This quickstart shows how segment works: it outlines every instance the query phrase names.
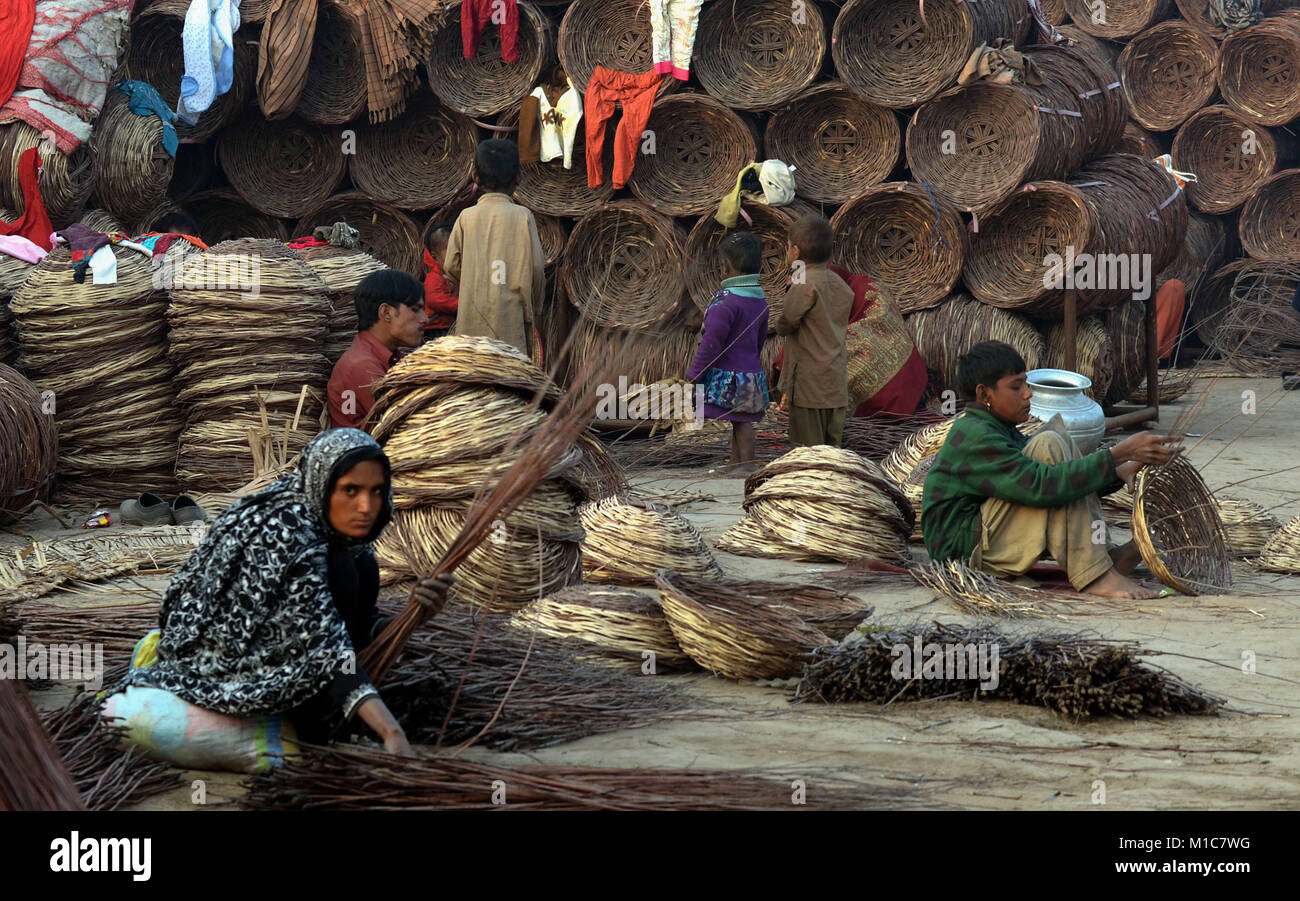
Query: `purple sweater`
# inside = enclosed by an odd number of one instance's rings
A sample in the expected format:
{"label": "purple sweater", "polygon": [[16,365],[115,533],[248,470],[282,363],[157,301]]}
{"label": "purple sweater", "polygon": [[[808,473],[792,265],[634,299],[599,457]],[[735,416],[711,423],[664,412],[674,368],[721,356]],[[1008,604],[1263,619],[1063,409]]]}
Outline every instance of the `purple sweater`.
{"label": "purple sweater", "polygon": [[[729,285],[718,292],[705,314],[700,346],[687,373],[687,380],[695,382],[710,368],[738,372],[762,372],[761,352],[768,333],[768,305],[761,293],[757,296],[750,296],[731,290]],[[735,286],[748,291],[759,290],[756,277],[750,276],[755,284]]]}

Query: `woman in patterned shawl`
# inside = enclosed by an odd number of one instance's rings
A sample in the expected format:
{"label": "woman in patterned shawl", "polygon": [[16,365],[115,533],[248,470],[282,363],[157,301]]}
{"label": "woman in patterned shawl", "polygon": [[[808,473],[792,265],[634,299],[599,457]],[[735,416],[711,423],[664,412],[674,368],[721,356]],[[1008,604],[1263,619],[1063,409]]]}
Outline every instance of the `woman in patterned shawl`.
{"label": "woman in patterned shawl", "polygon": [[[163,600],[156,663],[132,670],[127,684],[163,689],[200,708],[240,717],[286,713],[303,740],[323,741],[325,721],[336,710],[348,719],[356,714],[382,737],[390,753],[412,754],[406,736],[369,681],[356,656],[383,626],[375,606],[380,578],[371,546],[392,517],[390,464],[377,442],[364,432],[349,428],[325,431],[303,449],[299,467],[264,490],[235,503],[212,523],[199,547],[171,581]],[[444,578],[422,580],[415,595],[436,613],[444,606],[449,579]]]}

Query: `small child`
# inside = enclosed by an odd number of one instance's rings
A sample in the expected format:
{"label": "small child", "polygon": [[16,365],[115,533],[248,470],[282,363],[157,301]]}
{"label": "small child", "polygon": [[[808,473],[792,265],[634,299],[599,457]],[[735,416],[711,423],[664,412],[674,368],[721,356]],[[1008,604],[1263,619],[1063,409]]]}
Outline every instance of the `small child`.
{"label": "small child", "polygon": [[700,346],[687,373],[688,382],[703,379],[705,387],[703,416],[732,423],[730,467],[751,463],[755,458],[755,422],[761,420],[769,403],[768,387],[761,361],[761,352],[767,335],[769,312],[763,289],[758,279],[761,263],[762,243],[758,235],[743,231],[727,235],[718,247],[723,275],[722,285],[705,313]]}
{"label": "small child", "polygon": [[833,234],[828,220],[812,213],[797,220],[788,231],[788,261],[793,268],[793,286],[787,294],[775,330],[787,337],[780,386],[789,398],[789,440],[796,446],[828,445],[840,447],[848,403],[846,334],[855,292],[826,266],[832,251]]}
{"label": "small child", "polygon": [[425,341],[444,336],[449,333],[455,323],[458,306],[458,299],[453,285],[444,272],[444,267],[451,228],[444,224],[439,224],[429,234],[423,260],[429,271],[424,280],[424,292],[425,308],[428,320],[424,333]]}
{"label": "small child", "polygon": [[518,148],[513,141],[494,139],[480,142],[475,153],[474,181],[482,193],[475,205],[461,212],[451,230],[443,270],[458,287],[458,311],[453,334],[490,337],[515,346],[536,361],[541,357],[533,321],[534,306],[542,303],[545,286],[545,257],[532,211],[511,201],[510,195],[517,185],[519,169]]}

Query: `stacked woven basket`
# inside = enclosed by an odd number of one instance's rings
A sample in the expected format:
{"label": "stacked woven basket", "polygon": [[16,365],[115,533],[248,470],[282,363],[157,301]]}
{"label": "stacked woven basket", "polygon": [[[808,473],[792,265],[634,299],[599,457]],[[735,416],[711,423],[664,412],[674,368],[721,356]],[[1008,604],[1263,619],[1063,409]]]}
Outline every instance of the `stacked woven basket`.
{"label": "stacked woven basket", "polygon": [[324,352],[331,367],[348,348],[356,336],[358,323],[355,305],[355,290],[367,275],[388,268],[365,251],[332,246],[299,248],[298,253],[325,285],[328,292],[330,308]]}

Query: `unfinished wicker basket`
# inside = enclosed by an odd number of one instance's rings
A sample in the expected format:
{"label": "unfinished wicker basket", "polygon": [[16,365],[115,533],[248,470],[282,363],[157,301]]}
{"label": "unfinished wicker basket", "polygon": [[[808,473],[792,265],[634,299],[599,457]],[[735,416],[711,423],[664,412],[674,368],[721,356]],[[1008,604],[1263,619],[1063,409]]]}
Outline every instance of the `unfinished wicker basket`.
{"label": "unfinished wicker basket", "polygon": [[54,479],[58,454],[58,441],[54,418],[39,389],[24,376],[8,366],[0,363],[0,449],[0,525],[4,525],[18,517],[33,504],[47,500]]}
{"label": "unfinished wicker basket", "polygon": [[1075,26],[1100,39],[1113,40],[1137,35],[1168,16],[1173,7],[1173,0],[1108,0],[1101,7],[1086,0],[1064,0],[1070,17]]}
{"label": "unfinished wicker basket", "polygon": [[467,188],[472,178],[477,132],[472,122],[458,113],[439,105],[430,95],[418,95],[410,100],[405,112],[395,120],[378,125],[360,124],[357,129],[356,153],[350,155],[349,170],[355,186],[373,200],[393,204],[404,209],[425,210],[443,206]]}
{"label": "unfinished wicker basket", "polygon": [[550,20],[539,8],[528,2],[518,2],[517,61],[508,63],[503,60],[500,33],[495,25],[484,29],[474,56],[466,59],[462,51],[461,5],[457,4],[447,13],[446,22],[435,38],[426,63],[429,85],[441,104],[472,118],[494,115],[514,106],[538,84],[545,69],[553,64],[555,57],[555,33]]}
{"label": "unfinished wicker basket", "polygon": [[910,182],[892,182],[870,188],[840,208],[830,220],[836,236],[833,259],[852,272],[867,272],[890,292],[904,314],[941,304],[959,280],[967,248],[967,231],[958,212],[946,201],[927,193],[925,186]]}
{"label": "unfinished wicker basket", "polygon": [[[79,220],[93,188],[95,172],[89,147],[83,144],[69,156],[50,144],[40,150],[40,165],[39,188],[43,204],[55,230]],[[27,209],[18,173],[19,158],[28,149],[41,147],[41,134],[25,122],[15,121],[0,128],[0,203],[20,215]]]}
{"label": "unfinished wicker basket", "polygon": [[255,112],[249,112],[237,123],[223,131],[217,146],[218,159],[231,184],[247,203],[270,216],[292,218],[303,216],[326,200],[342,181],[348,163],[337,130],[294,118],[269,123]]}
{"label": "unfinished wicker basket", "polygon": [[1174,167],[1182,171],[1196,172],[1198,179],[1188,184],[1186,190],[1188,201],[1202,212],[1216,214],[1231,212],[1241,206],[1274,171],[1279,156],[1275,134],[1227,106],[1209,106],[1192,115],[1178,130],[1173,140],[1171,152]]}
{"label": "unfinished wicker basket", "polygon": [[697,529],[681,515],[655,504],[637,504],[621,498],[611,497],[583,506],[579,512],[586,536],[582,543],[584,580],[622,585],[652,585],[659,570],[669,566],[686,575],[719,579],[723,573]]}
{"label": "unfinished wicker basket", "polygon": [[417,276],[423,272],[422,249],[419,226],[407,215],[392,205],[372,200],[361,192],[347,192],[331,197],[313,210],[303,215],[294,230],[296,234],[310,234],[318,226],[330,226],[339,221],[345,221],[359,232],[358,245],[363,250],[391,267]]}
{"label": "unfinished wicker basket", "polygon": [[734,189],[738,172],[756,159],[757,153],[754,131],[740,116],[713,98],[697,94],[682,94],[664,97],[655,102],[645,129],[653,135],[654,152],[640,152],[627,184],[639,200],[659,212],[674,216],[693,216],[712,211],[720,198]]}
{"label": "unfinished wicker basket", "polygon": [[789,102],[815,80],[822,67],[827,48],[827,29],[816,4],[807,4],[794,10],[785,0],[740,0],[734,4],[710,4],[701,11],[695,40],[692,72],[709,94],[733,109],[758,110],[769,109]]}
{"label": "unfinished wicker basket", "polygon": [[868,103],[839,82],[814,85],[772,113],[765,132],[765,155],[796,167],[796,190],[799,196],[817,203],[841,203],[859,195],[864,190],[888,177],[897,164],[901,148],[901,133],[896,115],[887,108]]}
{"label": "unfinished wicker basket", "polygon": [[718,580],[690,576],[676,571],[668,571],[661,576],[671,584],[676,592],[704,601],[733,599],[794,615],[833,639],[839,639],[874,614],[874,606],[849,595],[819,585],[753,580],[724,579]]}
{"label": "unfinished wicker basket", "polygon": [[1215,92],[1218,57],[1218,47],[1210,37],[1181,20],[1171,20],[1159,24],[1132,38],[1119,57],[1119,75],[1132,118],[1150,131],[1167,131],[1175,128],[1208,102]]}
{"label": "unfinished wicker basket", "polygon": [[[758,235],[763,241],[762,260],[759,279],[769,306],[769,327],[773,328],[783,308],[783,298],[792,285],[790,265],[786,262],[787,236],[792,220],[785,208],[756,203],[744,205],[750,222],[737,222],[738,227]],[[691,298],[700,310],[706,310],[721,286],[722,274],[717,248],[730,231],[709,214],[700,217],[690,232],[685,245],[685,282]]]}
{"label": "unfinished wicker basket", "polygon": [[644,668],[648,660],[654,661],[651,671],[694,669],[694,662],[678,645],[659,600],[646,592],[612,586],[583,584],[569,587],[527,605],[512,616],[509,622],[511,627],[557,638],[577,640],[589,646],[601,659]]}
{"label": "unfinished wicker basket", "polygon": [[1183,458],[1177,458],[1161,467],[1145,466],[1139,472],[1135,482],[1132,518],[1134,539],[1148,568],[1164,584],[1191,595],[1220,593],[1232,585],[1230,557],[1218,506],[1195,467]]}
{"label": "unfinished wicker basket", "polygon": [[1044,357],[1045,348],[1041,334],[1025,316],[976,301],[967,294],[957,293],[936,307],[911,314],[905,317],[920,353],[929,368],[935,370],[943,387],[955,390],[957,385],[957,365],[960,358],[976,344],[988,340],[998,340],[1014,346],[1025,360],[1028,369],[1037,368]]}
{"label": "unfinished wicker basket", "polygon": [[619,201],[603,206],[579,220],[569,236],[560,273],[570,302],[593,324],[614,328],[639,329],[662,323],[680,306],[685,288],[682,250],[687,235],[672,219],[641,204],[629,201]]}
{"label": "unfinished wicker basket", "polygon": [[162,122],[155,116],[142,117],[131,112],[126,101],[110,97],[92,134],[90,145],[94,163],[94,194],[97,204],[110,211],[122,221],[133,224],[143,215],[163,201],[174,169],[174,159],[162,148]]}
{"label": "unfinished wicker basket", "polygon": [[1300,341],[1300,317],[1291,305],[1300,281],[1300,259],[1251,261],[1238,272],[1232,284],[1226,308],[1214,326],[1210,349],[1228,361],[1233,368],[1246,375],[1271,377],[1282,371],[1292,371],[1300,362],[1300,351],[1295,350]]}
{"label": "unfinished wicker basket", "polygon": [[1269,541],[1280,525],[1277,519],[1264,508],[1252,502],[1230,496],[1216,495],[1215,500],[1224,529],[1229,550],[1234,556],[1248,557],[1260,555],[1267,546]]}
{"label": "unfinished wicker basket", "polygon": [[[1115,354],[1109,331],[1099,316],[1088,316],[1077,321],[1076,342],[1076,360],[1073,370],[1089,379],[1092,384],[1082,392],[1100,403],[1104,401],[1114,379],[1115,369]],[[1045,336],[1046,351],[1044,367],[1064,369],[1066,360],[1066,346],[1063,323],[1054,323],[1047,328]]]}
{"label": "unfinished wicker basket", "polygon": [[294,112],[307,121],[330,125],[340,125],[359,117],[366,110],[367,92],[363,43],[362,22],[356,9],[347,2],[320,3],[306,82]]}
{"label": "unfinished wicker basket", "polygon": [[1003,36],[1019,46],[1032,23],[1027,8],[1010,0],[985,0],[972,4],[943,0],[922,5],[916,0],[850,0],[841,9],[832,28],[832,53],[837,74],[855,91],[875,104],[897,108],[911,107],[928,100],[955,82],[973,49]]}
{"label": "unfinished wicker basket", "polygon": [[199,236],[210,245],[233,239],[246,237],[275,239],[283,242],[289,239],[288,231],[283,221],[259,211],[248,205],[238,193],[229,188],[218,188],[193,195],[185,202],[186,210],[199,225]]}
{"label": "unfinished wicker basket", "polygon": [[1300,515],[1288,521],[1285,525],[1271,536],[1259,555],[1259,568],[1272,572],[1293,573],[1300,573]]}
{"label": "unfinished wicker basket", "polygon": [[1286,9],[1226,38],[1221,46],[1218,74],[1220,90],[1227,105],[1252,122],[1264,125],[1283,125],[1300,115],[1300,95],[1294,87],[1300,76],[1300,10]]}
{"label": "unfinished wicker basket", "polygon": [[1266,179],[1243,206],[1238,225],[1242,249],[1254,259],[1300,258],[1300,168],[1279,171]]}
{"label": "unfinished wicker basket", "polygon": [[[625,379],[628,385],[651,385],[672,378],[680,378],[692,361],[699,344],[699,330],[686,325],[680,312],[659,325],[633,330],[603,327],[587,320],[585,316],[574,326],[569,367],[570,372],[580,372],[589,362],[608,356],[608,348],[612,346],[625,347],[618,359],[618,369],[610,375],[613,380]],[[598,427],[628,428],[599,417],[594,425]]]}
{"label": "unfinished wicker basket", "polygon": [[[1104,404],[1118,403],[1128,398],[1144,381],[1146,372],[1146,303],[1141,300],[1131,299],[1101,314],[1101,321],[1108,336],[1113,360],[1113,375],[1104,397]],[[1063,368],[1055,364],[1048,364],[1059,368]]]}

